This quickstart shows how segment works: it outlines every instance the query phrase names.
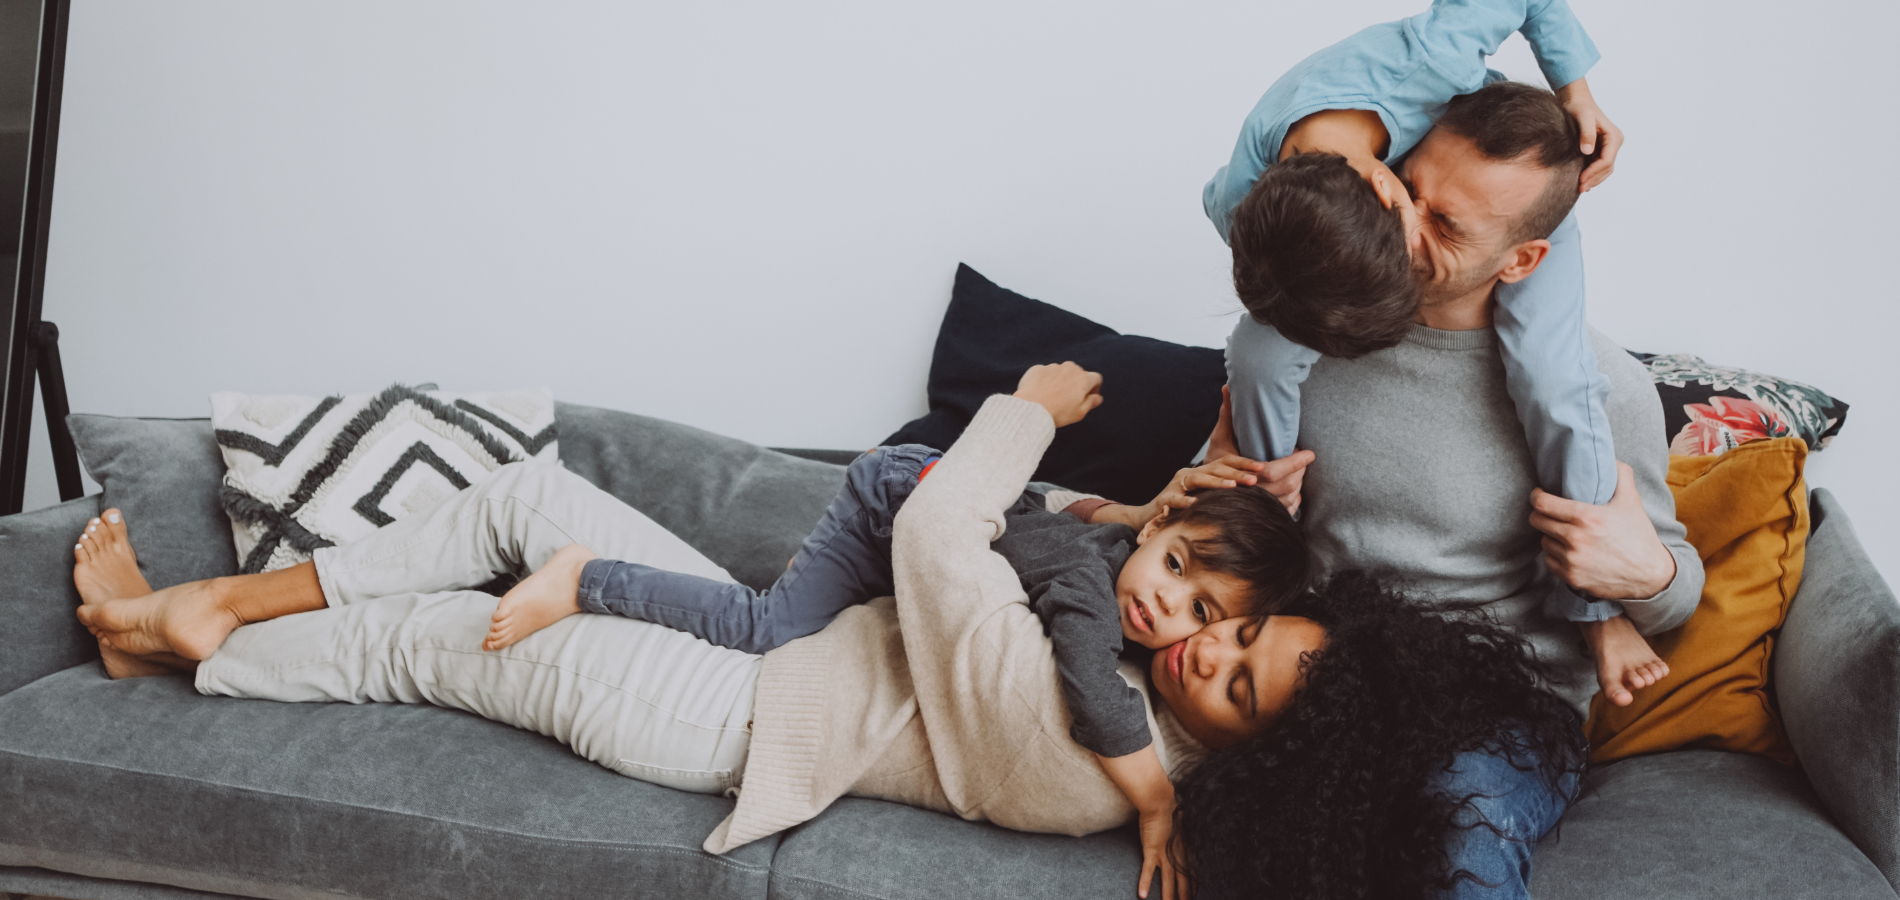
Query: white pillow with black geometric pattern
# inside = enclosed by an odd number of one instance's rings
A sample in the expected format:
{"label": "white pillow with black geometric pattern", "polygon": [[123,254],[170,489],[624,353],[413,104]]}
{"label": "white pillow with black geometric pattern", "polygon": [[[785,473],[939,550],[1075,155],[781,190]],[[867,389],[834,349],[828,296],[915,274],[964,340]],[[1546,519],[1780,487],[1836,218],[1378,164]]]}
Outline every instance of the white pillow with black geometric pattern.
{"label": "white pillow with black geometric pattern", "polygon": [[211,395],[213,427],[226,468],[219,499],[231,521],[242,573],[279,570],[308,560],[315,549],[350,542],[398,519],[425,513],[503,464],[527,459],[558,460],[553,397],[547,388],[495,393],[454,393],[395,385],[379,393],[323,397],[222,392]]}

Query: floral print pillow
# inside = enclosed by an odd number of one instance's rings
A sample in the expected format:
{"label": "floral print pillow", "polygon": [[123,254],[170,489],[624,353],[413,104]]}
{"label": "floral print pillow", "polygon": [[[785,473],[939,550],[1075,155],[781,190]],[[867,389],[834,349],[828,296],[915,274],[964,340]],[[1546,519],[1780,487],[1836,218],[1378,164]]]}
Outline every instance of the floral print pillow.
{"label": "floral print pillow", "polygon": [[1671,455],[1694,456],[1716,455],[1748,441],[1793,435],[1802,438],[1813,451],[1821,450],[1840,431],[1849,405],[1812,386],[1739,369],[1712,365],[1695,356],[1684,354],[1648,354],[1631,351],[1648,369],[1661,398]]}

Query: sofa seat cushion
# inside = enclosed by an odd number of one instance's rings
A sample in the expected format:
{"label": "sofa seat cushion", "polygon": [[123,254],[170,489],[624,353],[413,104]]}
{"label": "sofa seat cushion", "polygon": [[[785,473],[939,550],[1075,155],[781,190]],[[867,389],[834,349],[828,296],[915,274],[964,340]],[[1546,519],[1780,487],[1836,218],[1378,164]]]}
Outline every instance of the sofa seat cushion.
{"label": "sofa seat cushion", "polygon": [[94,662],[43,678],[0,698],[0,810],[0,865],[33,866],[101,878],[150,882],[264,898],[600,898],[629,896],[764,897],[776,839],[761,840],[720,858],[700,852],[699,845],[733,806],[726,798],[678,792],[620,776],[582,759],[552,739],[432,706],[274,703],[199,696],[183,676],[110,681]]}
{"label": "sofa seat cushion", "polygon": [[1781,900],[1868,898],[1891,900],[1896,894],[1871,861],[1833,824],[1800,770],[1751,755],[1704,750],[1685,750],[1624,760],[1592,770],[1579,798],[1535,852],[1531,894],[1541,900],[1615,900],[1649,898],[1729,900],[1740,897],[1772,897]]}
{"label": "sofa seat cushion", "polygon": [[[838,800],[816,818],[785,834],[773,864],[771,895],[775,900],[839,900],[846,898],[1030,898],[1052,900],[1134,897],[1141,858],[1139,841],[1132,827],[1081,837],[1025,833],[883,801],[848,797]],[[1158,884],[1149,900],[1160,900]]]}

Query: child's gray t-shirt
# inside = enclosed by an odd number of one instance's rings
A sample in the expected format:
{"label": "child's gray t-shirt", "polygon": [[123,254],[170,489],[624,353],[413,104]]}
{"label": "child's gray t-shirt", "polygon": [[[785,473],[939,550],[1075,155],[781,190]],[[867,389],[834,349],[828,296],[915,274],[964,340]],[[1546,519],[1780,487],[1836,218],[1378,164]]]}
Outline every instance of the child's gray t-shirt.
{"label": "child's gray t-shirt", "polygon": [[[1118,757],[1139,751],[1151,743],[1144,698],[1119,675],[1119,664],[1125,647],[1115,586],[1120,571],[1136,547],[1136,530],[1120,524],[1088,524],[1069,514],[1047,512],[1042,495],[1030,490],[1005,512],[1005,533],[991,545],[1017,572],[1032,608],[1052,640],[1062,691],[1072,717],[1071,736],[1078,744],[1101,757]],[[1146,653],[1147,649],[1134,644],[1130,649]]]}

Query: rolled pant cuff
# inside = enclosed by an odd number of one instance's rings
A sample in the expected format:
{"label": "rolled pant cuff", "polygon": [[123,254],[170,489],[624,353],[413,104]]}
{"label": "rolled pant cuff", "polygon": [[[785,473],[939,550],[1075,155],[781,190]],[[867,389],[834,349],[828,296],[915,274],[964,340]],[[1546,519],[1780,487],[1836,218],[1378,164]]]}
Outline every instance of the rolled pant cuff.
{"label": "rolled pant cuff", "polygon": [[1560,584],[1553,588],[1547,606],[1548,612],[1554,617],[1577,623],[1606,621],[1625,614],[1621,603],[1591,598],[1564,585]]}
{"label": "rolled pant cuff", "polygon": [[584,564],[579,582],[577,600],[578,604],[583,611],[598,614],[612,614],[610,610],[599,600],[616,560],[595,558]]}

